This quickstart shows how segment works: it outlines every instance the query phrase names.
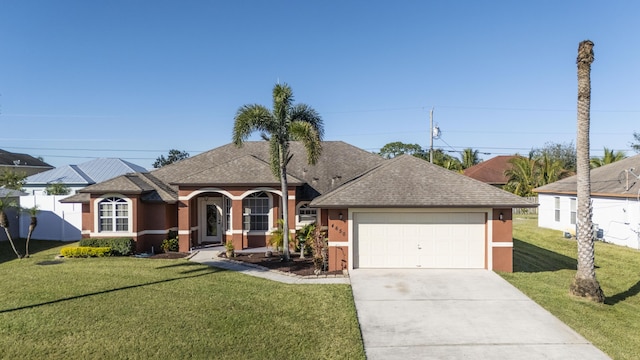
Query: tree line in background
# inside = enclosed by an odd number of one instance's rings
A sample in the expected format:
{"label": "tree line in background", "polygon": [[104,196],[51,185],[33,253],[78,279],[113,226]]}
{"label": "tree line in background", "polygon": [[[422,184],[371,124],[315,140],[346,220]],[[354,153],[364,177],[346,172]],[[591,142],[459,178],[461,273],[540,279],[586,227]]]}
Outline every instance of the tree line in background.
{"label": "tree line in background", "polygon": [[[554,143],[550,142],[539,148],[532,149],[526,157],[516,153],[516,157],[511,160],[512,168],[505,173],[509,179],[504,189],[520,196],[535,196],[533,189],[576,174],[576,148],[573,142],[567,143]],[[459,152],[459,157],[453,156],[440,149],[433,149],[433,163],[450,170],[460,172],[481,162],[479,151],[471,148],[466,148]],[[386,144],[380,150],[378,154],[388,159],[404,154],[412,155],[430,162],[430,151],[417,144],[408,144],[397,141]],[[592,169],[612,163],[626,158],[626,154],[621,151],[615,151],[605,147],[603,156],[590,158],[590,165]],[[640,152],[640,133],[634,132],[635,142],[630,144],[635,151]]]}

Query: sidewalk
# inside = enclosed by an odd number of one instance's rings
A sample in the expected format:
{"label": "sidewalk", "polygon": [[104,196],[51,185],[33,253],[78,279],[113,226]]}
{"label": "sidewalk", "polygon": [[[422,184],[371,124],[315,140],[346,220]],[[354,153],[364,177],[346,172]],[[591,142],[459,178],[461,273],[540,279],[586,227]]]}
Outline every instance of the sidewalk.
{"label": "sidewalk", "polygon": [[289,274],[277,271],[273,271],[262,267],[218,257],[219,253],[224,251],[224,247],[211,247],[196,250],[194,254],[188,259],[206,265],[242,273],[248,275],[289,284],[350,284],[349,276],[340,277],[332,276],[304,277],[292,274]]}

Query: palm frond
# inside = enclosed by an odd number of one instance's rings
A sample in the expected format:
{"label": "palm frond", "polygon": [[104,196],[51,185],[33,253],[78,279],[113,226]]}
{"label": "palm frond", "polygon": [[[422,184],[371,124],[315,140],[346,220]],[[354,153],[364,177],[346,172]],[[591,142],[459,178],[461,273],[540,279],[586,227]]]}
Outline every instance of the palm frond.
{"label": "palm frond", "polygon": [[234,120],[234,125],[232,137],[235,144],[239,146],[255,131],[261,131],[269,133],[273,131],[275,126],[273,116],[267,108],[261,105],[253,104],[241,106],[236,113]]}
{"label": "palm frond", "polygon": [[322,149],[322,142],[317,130],[310,122],[296,121],[291,123],[290,129],[290,135],[292,140],[298,141],[302,142],[307,153],[307,162],[312,165],[316,163],[320,156]]}
{"label": "palm frond", "polygon": [[296,104],[291,110],[290,117],[292,122],[300,121],[308,123],[315,129],[318,134],[318,137],[321,142],[324,138],[324,126],[323,121],[321,117],[318,112],[307,104]]}
{"label": "palm frond", "polygon": [[294,99],[293,92],[290,86],[285,83],[283,84],[276,84],[273,89],[273,115],[274,117],[281,127],[281,134],[284,130],[283,128],[288,126],[287,122],[289,117],[287,116],[290,112]]}

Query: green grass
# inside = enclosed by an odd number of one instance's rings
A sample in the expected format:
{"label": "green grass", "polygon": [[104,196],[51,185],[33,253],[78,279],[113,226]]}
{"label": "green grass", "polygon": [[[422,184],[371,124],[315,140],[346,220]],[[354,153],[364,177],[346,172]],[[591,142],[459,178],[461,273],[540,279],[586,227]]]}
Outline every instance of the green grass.
{"label": "green grass", "polygon": [[606,296],[605,304],[596,304],[571,296],[568,289],[575,274],[577,246],[575,239],[565,239],[559,231],[538,228],[536,217],[515,215],[514,224],[514,273],[499,273],[504,278],[583,336],[614,359],[637,359],[640,355],[640,286],[640,251],[597,241],[595,249],[596,257],[597,277]]}
{"label": "green grass", "polygon": [[[154,358],[237,359],[326,359],[337,358],[364,359],[364,352],[351,291],[349,285],[287,285],[205,266],[183,260],[163,260],[122,257],[53,260],[63,243],[33,241],[30,259],[16,259],[7,242],[0,242],[0,358],[41,359],[101,358],[140,359]],[[24,242],[18,241],[18,246],[23,250]]]}

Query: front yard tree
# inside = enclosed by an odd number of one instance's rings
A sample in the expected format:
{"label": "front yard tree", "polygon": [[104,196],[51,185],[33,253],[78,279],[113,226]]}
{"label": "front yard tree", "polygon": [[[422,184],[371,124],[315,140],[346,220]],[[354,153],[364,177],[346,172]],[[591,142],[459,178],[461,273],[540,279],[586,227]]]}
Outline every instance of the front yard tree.
{"label": "front yard tree", "polygon": [[152,165],[156,169],[173,163],[187,158],[191,155],[185,151],[180,151],[176,149],[172,149],[168,151],[168,156],[160,155]]}
{"label": "front yard tree", "polygon": [[579,43],[577,60],[578,78],[577,127],[577,228],[578,262],[576,275],[570,287],[570,292],[574,295],[600,303],[604,302],[604,294],[596,278],[594,244],[591,201],[590,164],[589,148],[590,142],[589,138],[590,124],[590,105],[591,87],[590,80],[591,64],[594,60],[593,43],[589,39]]}
{"label": "front yard tree", "polygon": [[256,104],[243,105],[238,109],[234,119],[233,142],[238,146],[242,146],[243,142],[255,131],[259,131],[270,144],[270,160],[272,173],[281,181],[283,226],[284,231],[283,244],[283,260],[290,261],[289,244],[288,200],[287,165],[291,158],[290,141],[301,141],[305,148],[307,155],[307,162],[312,165],[316,163],[321,153],[324,132],[322,120],[317,111],[305,104],[293,104],[294,98],[291,87],[286,84],[276,84],[272,92],[274,109],[270,110],[264,106]]}

